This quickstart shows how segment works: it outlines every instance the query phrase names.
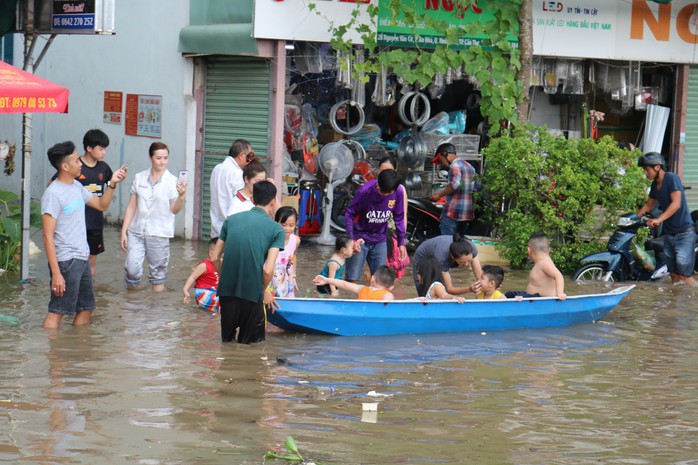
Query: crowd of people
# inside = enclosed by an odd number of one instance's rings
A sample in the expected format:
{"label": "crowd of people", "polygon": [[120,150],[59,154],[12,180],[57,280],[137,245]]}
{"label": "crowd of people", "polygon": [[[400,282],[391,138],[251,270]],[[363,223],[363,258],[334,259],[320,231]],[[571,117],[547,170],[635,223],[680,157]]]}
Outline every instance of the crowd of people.
{"label": "crowd of people", "polygon": [[[266,312],[278,308],[276,297],[294,297],[298,287],[296,280],[296,253],[301,241],[296,231],[299,218],[295,208],[277,205],[277,189],[256,157],[249,142],[241,139],[234,141],[225,160],[213,169],[210,180],[211,198],[211,236],[207,258],[197,264],[182,288],[184,302],[191,302],[191,288],[198,306],[220,314],[221,337],[224,342],[253,343],[265,340]],[[84,153],[81,157],[72,141],[56,144],[48,150],[48,159],[57,172],[41,199],[43,237],[51,275],[51,295],[44,327],[57,328],[64,315],[71,316],[75,325],[90,323],[95,304],[92,280],[96,266],[96,256],[104,252],[102,212],[108,208],[117,185],[125,180],[129,171],[126,164],[114,172],[104,160],[110,139],[100,130],[89,130],[83,140]],[[464,303],[463,294],[473,294],[480,299],[547,297],[565,299],[564,278],[550,257],[550,241],[544,233],[533,234],[528,243],[528,254],[533,264],[526,290],[501,293],[505,270],[498,266],[480,264],[477,247],[464,236],[472,216],[471,180],[475,170],[469,163],[457,157],[455,147],[447,143],[438,147],[433,161],[449,169],[447,187],[432,196],[433,201],[446,197],[441,222],[441,235],[424,241],[416,250],[411,260],[415,288],[420,299],[452,299]],[[380,161],[377,178],[360,187],[348,206],[345,219],[346,234],[337,236],[334,252],[313,281],[318,293],[334,297],[345,291],[367,300],[394,300],[393,287],[410,262],[405,245],[407,196],[391,156]],[[183,207],[187,181],[168,172],[169,148],[163,143],[154,141],[149,150],[151,168],[134,175],[121,230],[120,246],[126,254],[124,279],[127,289],[138,289],[147,261],[149,282],[154,292],[164,291],[170,254],[169,241],[174,236],[175,216]],[[658,158],[648,154],[639,162],[653,182],[649,200],[637,214],[645,213],[659,203],[665,213],[650,222],[666,224],[668,240],[667,258],[673,281],[692,282],[692,265],[684,255],[685,244],[696,239],[694,229],[687,227],[685,197],[674,174],[664,172]],[[455,286],[449,270],[467,267],[471,269],[475,280],[466,286]],[[368,268],[367,284],[360,284],[365,264]]]}

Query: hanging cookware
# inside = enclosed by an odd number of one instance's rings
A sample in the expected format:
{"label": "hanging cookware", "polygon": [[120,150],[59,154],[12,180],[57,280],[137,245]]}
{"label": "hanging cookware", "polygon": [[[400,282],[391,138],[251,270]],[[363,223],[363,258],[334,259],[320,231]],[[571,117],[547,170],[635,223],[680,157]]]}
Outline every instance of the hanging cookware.
{"label": "hanging cookware", "polygon": [[402,138],[401,138],[397,151],[398,160],[408,168],[414,168],[422,164],[428,155],[428,146],[425,139],[421,133],[416,133]]}
{"label": "hanging cookware", "polygon": [[405,180],[405,188],[409,190],[421,190],[422,186],[422,180],[420,174],[416,172],[409,172]]}

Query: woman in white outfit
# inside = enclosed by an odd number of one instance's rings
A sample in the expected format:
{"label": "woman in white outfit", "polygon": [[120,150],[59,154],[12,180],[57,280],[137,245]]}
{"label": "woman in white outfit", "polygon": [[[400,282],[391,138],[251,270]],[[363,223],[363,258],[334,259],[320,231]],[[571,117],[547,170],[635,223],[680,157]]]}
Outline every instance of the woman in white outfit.
{"label": "woman in white outfit", "polygon": [[130,188],[130,199],[125,212],[121,234],[121,248],[127,253],[125,265],[125,281],[128,289],[138,288],[143,272],[143,260],[147,260],[149,267],[149,281],[154,292],[164,291],[170,252],[169,241],[174,236],[175,216],[182,208],[187,185],[186,180],[179,180],[167,170],[169,159],[169,148],[163,142],[153,142],[149,149],[151,168],[136,174]]}

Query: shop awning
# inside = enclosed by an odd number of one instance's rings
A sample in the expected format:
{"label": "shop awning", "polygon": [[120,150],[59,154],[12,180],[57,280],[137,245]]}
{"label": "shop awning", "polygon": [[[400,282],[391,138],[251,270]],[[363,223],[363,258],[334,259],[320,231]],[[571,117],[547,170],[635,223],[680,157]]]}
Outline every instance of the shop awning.
{"label": "shop awning", "polygon": [[258,51],[256,41],[252,35],[253,24],[252,17],[254,6],[254,0],[237,0],[233,2],[224,2],[212,0],[190,0],[190,12],[189,25],[182,28],[179,35],[179,52],[183,54],[204,55],[210,54],[233,55],[256,55]]}
{"label": "shop awning", "polygon": [[0,113],[66,113],[68,109],[69,90],[61,86],[19,69],[4,62],[0,61]]}

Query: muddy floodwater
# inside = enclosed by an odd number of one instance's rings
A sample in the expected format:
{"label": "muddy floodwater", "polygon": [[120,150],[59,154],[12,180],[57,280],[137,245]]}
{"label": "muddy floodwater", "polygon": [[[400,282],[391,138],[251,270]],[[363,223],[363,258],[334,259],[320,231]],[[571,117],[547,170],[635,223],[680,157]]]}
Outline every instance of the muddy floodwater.
{"label": "muddy floodwater", "polygon": [[[260,464],[266,451],[282,452],[285,438],[292,435],[306,461],[327,464],[606,464],[698,464],[698,304],[696,288],[674,287],[667,282],[639,284],[625,300],[599,323],[538,330],[381,337],[340,337],[274,333],[262,344],[247,346],[220,343],[218,318],[182,301],[181,286],[191,270],[206,253],[206,243],[173,240],[167,292],[155,295],[148,290],[126,292],[123,282],[123,254],[118,248],[117,230],[106,231],[107,252],[99,257],[95,287],[98,308],[92,325],[75,328],[66,323],[56,332],[41,329],[49,294],[48,271],[44,255],[31,256],[31,284],[19,285],[17,275],[0,275],[0,463],[73,464]],[[298,253],[300,296],[311,290],[311,280],[331,254],[331,248],[303,243]],[[525,287],[526,272],[507,273],[504,290]],[[566,292],[571,295],[607,290],[602,286],[580,286],[568,282]],[[397,297],[414,297],[409,274],[396,288]],[[468,282],[470,273],[460,269],[453,275],[456,282]],[[362,403],[377,402],[376,412],[362,412]]]}

